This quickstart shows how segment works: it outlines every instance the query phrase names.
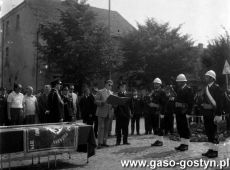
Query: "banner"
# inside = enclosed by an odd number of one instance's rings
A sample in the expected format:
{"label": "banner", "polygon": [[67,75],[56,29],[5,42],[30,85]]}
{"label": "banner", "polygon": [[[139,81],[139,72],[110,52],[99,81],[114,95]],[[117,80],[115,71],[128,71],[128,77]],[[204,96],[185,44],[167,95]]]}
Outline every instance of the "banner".
{"label": "banner", "polygon": [[22,129],[0,129],[0,154],[6,154],[11,153],[24,152],[24,130]]}
{"label": "banner", "polygon": [[68,125],[64,124],[66,125],[55,125],[45,126],[35,127],[31,127],[27,129],[27,143],[26,141],[27,148],[27,152],[33,152],[50,150],[55,149],[72,149],[77,147],[77,128],[76,126]]}

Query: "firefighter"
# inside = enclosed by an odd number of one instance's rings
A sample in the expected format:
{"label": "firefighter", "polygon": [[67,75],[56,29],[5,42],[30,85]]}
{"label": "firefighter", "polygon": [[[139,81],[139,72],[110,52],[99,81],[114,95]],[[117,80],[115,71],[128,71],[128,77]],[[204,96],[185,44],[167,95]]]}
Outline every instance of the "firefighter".
{"label": "firefighter", "polygon": [[201,155],[209,158],[213,158],[218,157],[218,151],[217,144],[219,143],[217,135],[217,124],[222,120],[221,115],[222,112],[221,107],[221,91],[219,85],[215,83],[216,79],[216,75],[214,71],[213,70],[209,70],[205,75],[205,80],[206,84],[205,91],[202,104],[201,103],[204,119],[204,123],[206,135],[207,135],[209,144],[209,148],[207,152]]}
{"label": "firefighter", "polygon": [[165,106],[167,98],[165,93],[161,87],[162,86],[162,82],[159,78],[155,78],[153,82],[154,86],[154,90],[152,92],[151,99],[151,103],[150,101],[149,105],[151,109],[152,126],[153,128],[154,134],[158,136],[158,139],[150,146],[162,146],[163,144],[163,122]]}
{"label": "firefighter", "polygon": [[187,120],[187,115],[191,113],[193,105],[193,99],[194,99],[192,90],[187,84],[187,80],[184,74],[179,74],[176,79],[177,84],[177,88],[176,91],[177,95],[175,101],[175,112],[176,116],[177,130],[179,134],[181,140],[181,144],[177,147],[174,148],[179,151],[184,151],[188,150],[190,134],[190,130],[188,121]]}
{"label": "firefighter", "polygon": [[227,89],[224,94],[223,109],[226,117],[227,125],[227,130],[229,133],[230,129],[230,89]]}

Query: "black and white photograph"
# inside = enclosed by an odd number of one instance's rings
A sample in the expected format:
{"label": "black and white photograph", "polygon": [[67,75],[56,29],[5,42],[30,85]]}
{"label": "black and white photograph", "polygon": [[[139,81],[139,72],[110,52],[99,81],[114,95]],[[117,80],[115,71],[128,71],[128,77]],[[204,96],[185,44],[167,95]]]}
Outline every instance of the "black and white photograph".
{"label": "black and white photograph", "polygon": [[230,0],[0,0],[0,169],[25,170],[126,170],[154,169],[167,170],[230,170]]}

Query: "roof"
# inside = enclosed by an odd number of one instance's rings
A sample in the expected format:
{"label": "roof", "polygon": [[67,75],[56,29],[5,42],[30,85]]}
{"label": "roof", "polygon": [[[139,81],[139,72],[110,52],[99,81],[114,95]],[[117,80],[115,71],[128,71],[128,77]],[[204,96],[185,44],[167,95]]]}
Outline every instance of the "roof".
{"label": "roof", "polygon": [[[114,35],[123,35],[129,32],[134,30],[135,28],[124,18],[117,12],[115,11],[110,11],[110,22],[111,34]],[[90,10],[97,15],[94,17],[96,18],[96,22],[102,24],[106,26],[108,26],[109,19],[108,14],[109,11],[108,10],[94,7],[90,7]]]}
{"label": "roof", "polygon": [[[60,15],[60,10],[63,11],[67,9],[66,5],[65,0],[24,0],[24,2],[20,4],[20,5],[16,7],[4,16],[3,18],[10,16],[13,12],[19,8],[19,6],[26,5],[31,9],[35,17],[40,20],[39,22],[53,21],[57,21],[59,19]],[[110,26],[111,35],[114,36],[121,36],[135,29],[130,23],[117,12],[115,11],[110,11]],[[103,9],[89,6],[89,10],[92,11],[95,15],[95,17],[96,23],[101,24],[105,26],[108,26],[108,22],[109,18],[108,17],[108,13],[109,11],[107,9]]]}

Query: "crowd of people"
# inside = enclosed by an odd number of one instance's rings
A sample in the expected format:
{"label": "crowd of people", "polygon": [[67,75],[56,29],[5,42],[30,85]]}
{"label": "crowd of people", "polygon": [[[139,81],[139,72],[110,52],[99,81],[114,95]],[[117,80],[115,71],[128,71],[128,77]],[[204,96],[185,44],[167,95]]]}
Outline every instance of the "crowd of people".
{"label": "crowd of people", "polygon": [[[61,80],[55,80],[49,85],[45,85],[42,93],[34,95],[32,86],[27,87],[24,94],[22,94],[22,86],[16,83],[13,90],[9,94],[5,88],[0,89],[0,126],[11,125],[16,125],[42,123],[71,122],[80,119],[85,123],[94,127],[94,133],[98,140],[98,149],[105,147],[109,147],[106,140],[111,133],[113,119],[116,120],[115,132],[116,136],[116,145],[120,145],[121,141],[125,145],[130,145],[128,140],[129,130],[129,124],[131,119],[131,136],[135,133],[140,136],[140,119],[143,115],[145,126],[145,134],[155,134],[156,140],[150,145],[153,147],[160,147],[164,145],[163,136],[174,133],[174,116],[176,120],[176,127],[182,143],[174,149],[181,151],[187,151],[189,146],[190,130],[189,122],[187,116],[190,115],[203,115],[205,130],[210,146],[209,150],[202,155],[211,158],[219,156],[217,147],[218,142],[217,131],[217,125],[222,119],[222,114],[226,115],[228,130],[230,130],[230,123],[229,119],[230,109],[230,90],[222,91],[216,82],[216,75],[214,71],[210,70],[205,75],[205,86],[197,92],[187,85],[187,80],[185,74],[179,74],[175,80],[176,84],[170,84],[164,87],[160,78],[153,79],[153,88],[145,95],[141,95],[137,89],[132,89],[132,92],[127,92],[127,84],[124,82],[120,82],[116,93],[112,91],[113,81],[109,80],[106,81],[103,89],[85,87],[81,96],[74,92],[74,85],[62,85]],[[123,104],[110,104],[106,101],[110,95],[115,95],[121,97],[130,99]]]}

